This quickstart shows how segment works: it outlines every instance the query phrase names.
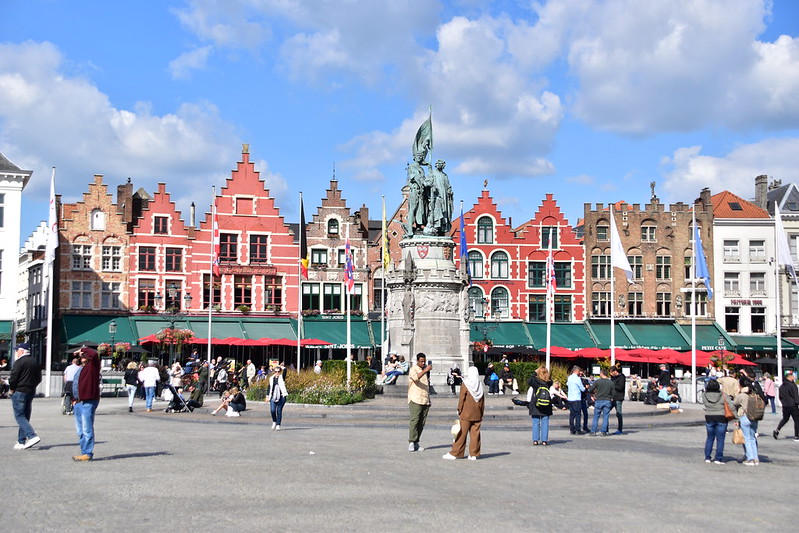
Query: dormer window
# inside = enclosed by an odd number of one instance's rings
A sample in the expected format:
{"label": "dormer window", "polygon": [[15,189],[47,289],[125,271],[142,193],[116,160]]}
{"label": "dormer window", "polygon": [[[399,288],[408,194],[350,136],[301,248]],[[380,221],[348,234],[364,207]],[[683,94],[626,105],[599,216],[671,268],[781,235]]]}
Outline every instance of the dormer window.
{"label": "dormer window", "polygon": [[339,233],[339,222],[337,219],[333,218],[328,221],[327,227],[327,231],[328,235],[338,235]]}
{"label": "dormer window", "polygon": [[92,230],[105,230],[105,214],[101,209],[95,209],[91,211],[90,218],[90,226]]}

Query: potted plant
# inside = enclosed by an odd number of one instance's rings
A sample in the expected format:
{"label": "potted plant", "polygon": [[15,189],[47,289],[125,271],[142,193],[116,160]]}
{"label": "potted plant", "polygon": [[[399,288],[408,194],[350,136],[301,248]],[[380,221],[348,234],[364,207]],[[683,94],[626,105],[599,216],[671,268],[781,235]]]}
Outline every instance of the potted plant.
{"label": "potted plant", "polygon": [[250,307],[246,305],[238,305],[236,309],[242,313],[244,313],[245,314],[250,312]]}

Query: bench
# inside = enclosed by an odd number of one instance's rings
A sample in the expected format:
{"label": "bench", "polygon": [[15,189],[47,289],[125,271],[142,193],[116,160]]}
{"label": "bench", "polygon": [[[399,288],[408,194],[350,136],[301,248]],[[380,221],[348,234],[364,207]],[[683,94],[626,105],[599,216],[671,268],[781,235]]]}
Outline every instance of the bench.
{"label": "bench", "polygon": [[104,393],[112,393],[115,398],[119,396],[120,391],[125,391],[125,385],[123,377],[102,377],[101,388],[101,395]]}

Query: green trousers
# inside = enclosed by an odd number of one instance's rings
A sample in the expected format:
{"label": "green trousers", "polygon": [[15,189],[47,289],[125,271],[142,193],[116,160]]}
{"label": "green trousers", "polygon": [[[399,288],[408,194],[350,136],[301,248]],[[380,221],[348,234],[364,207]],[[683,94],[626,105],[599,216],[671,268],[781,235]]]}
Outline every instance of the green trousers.
{"label": "green trousers", "polygon": [[417,404],[413,402],[409,402],[410,419],[409,428],[409,442],[418,443],[424,428],[430,406]]}

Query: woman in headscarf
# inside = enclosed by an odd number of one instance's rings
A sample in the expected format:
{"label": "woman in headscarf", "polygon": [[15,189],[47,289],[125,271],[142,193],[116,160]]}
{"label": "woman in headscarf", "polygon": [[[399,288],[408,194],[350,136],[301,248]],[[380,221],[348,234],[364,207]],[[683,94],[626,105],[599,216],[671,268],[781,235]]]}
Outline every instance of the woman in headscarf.
{"label": "woman in headscarf", "polygon": [[483,386],[477,368],[471,365],[468,369],[461,387],[457,411],[458,410],[460,429],[450,451],[442,457],[451,461],[458,458],[463,458],[466,446],[467,434],[469,435],[469,454],[468,459],[475,460],[479,457],[481,448],[480,428],[485,406],[485,400]]}

